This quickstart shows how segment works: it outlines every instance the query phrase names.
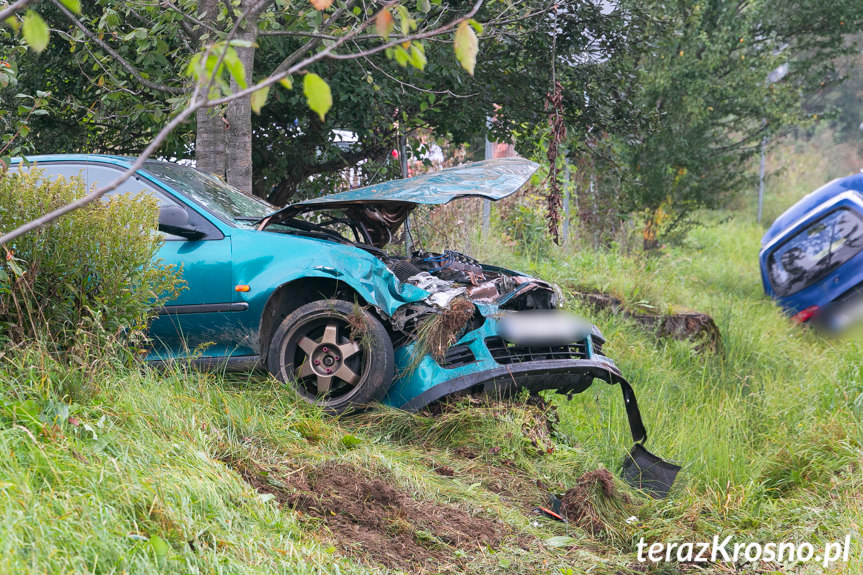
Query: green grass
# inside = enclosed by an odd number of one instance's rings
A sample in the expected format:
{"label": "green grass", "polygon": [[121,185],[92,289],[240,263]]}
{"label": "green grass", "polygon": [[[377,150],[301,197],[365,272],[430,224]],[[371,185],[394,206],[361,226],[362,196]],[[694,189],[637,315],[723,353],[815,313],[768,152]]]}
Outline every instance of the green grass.
{"label": "green grass", "polygon": [[[532,514],[549,492],[562,493],[585,472],[605,467],[616,474],[630,442],[619,388],[598,382],[574,398],[551,397],[558,421],[552,434],[543,425],[548,411],[520,398],[506,403],[461,400],[435,414],[411,415],[384,407],[353,418],[335,420],[298,404],[284,388],[263,377],[116,367],[93,374],[70,373],[35,350],[7,354],[0,367],[0,573],[381,573],[387,570],[331,534],[324,520],[295,510],[252,488],[226,460],[269,471],[271,481],[336,460],[385,480],[419,501],[451,506],[502,525],[500,545],[463,551],[446,546],[435,533],[418,530],[414,539],[462,561],[442,570],[475,573],[642,573],[635,554],[637,541],[707,541],[732,535],[737,541],[824,543],[852,535],[851,561],[833,565],[829,573],[863,573],[860,527],[863,522],[863,340],[858,333],[832,341],[791,324],[762,293],[756,257],[763,228],[741,213],[707,214],[683,243],[649,256],[614,250],[548,249],[539,261],[512,254],[495,244],[475,255],[558,282],[566,291],[586,285],[664,310],[687,308],[711,314],[722,333],[722,352],[697,354],[688,342],[658,340],[627,320],[569,305],[596,321],[609,341],[605,349],[635,387],[650,437],[649,449],[684,466],[672,496],[664,501],[647,500],[618,485],[633,498],[597,504],[608,528],[597,535]],[[647,567],[649,573],[733,572],[729,565],[683,566],[661,563]],[[761,573],[823,573],[820,564],[740,566]],[[788,202],[808,191],[801,185],[787,195]],[[421,564],[412,571],[436,572],[435,564]]]}

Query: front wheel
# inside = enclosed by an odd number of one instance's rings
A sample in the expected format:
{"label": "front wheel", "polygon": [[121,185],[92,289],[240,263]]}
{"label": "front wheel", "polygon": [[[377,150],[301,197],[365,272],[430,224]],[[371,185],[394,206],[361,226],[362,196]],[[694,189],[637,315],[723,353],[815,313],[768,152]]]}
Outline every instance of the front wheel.
{"label": "front wheel", "polygon": [[281,381],[294,385],[298,393],[304,400],[334,413],[359,408],[382,398],[392,383],[394,368],[394,355],[391,341],[385,328],[373,315],[359,306],[345,301],[329,299],[312,302],[304,305],[285,317],[276,331],[269,345],[267,364],[268,371]]}

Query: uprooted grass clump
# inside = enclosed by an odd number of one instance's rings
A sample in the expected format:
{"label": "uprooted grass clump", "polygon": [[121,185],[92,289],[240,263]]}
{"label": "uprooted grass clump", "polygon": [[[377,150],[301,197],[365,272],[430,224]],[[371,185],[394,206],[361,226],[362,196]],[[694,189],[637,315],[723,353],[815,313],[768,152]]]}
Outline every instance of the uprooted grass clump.
{"label": "uprooted grass clump", "polygon": [[[429,354],[437,361],[443,360],[449,347],[457,341],[468,322],[475,312],[474,304],[466,297],[460,296],[453,299],[448,307],[435,314],[431,314],[418,325],[416,333],[417,348]],[[419,358],[425,354],[418,354]]]}
{"label": "uprooted grass clump", "polygon": [[561,498],[561,513],[568,520],[594,536],[617,537],[621,535],[624,522],[632,514],[628,511],[634,509],[631,498],[616,487],[614,477],[607,469],[598,469],[586,473],[579,477],[575,485],[567,490]]}

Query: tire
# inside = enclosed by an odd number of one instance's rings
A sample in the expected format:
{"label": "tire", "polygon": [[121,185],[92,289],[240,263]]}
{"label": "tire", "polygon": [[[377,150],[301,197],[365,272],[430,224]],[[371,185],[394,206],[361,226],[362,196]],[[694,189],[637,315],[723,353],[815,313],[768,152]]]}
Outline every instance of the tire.
{"label": "tire", "polygon": [[355,304],[341,300],[328,299],[311,302],[300,307],[286,317],[275,332],[268,347],[267,367],[269,372],[282,382],[292,385],[302,399],[331,413],[342,413],[349,410],[355,411],[382,398],[391,385],[394,373],[394,354],[391,340],[385,328],[373,315]]}

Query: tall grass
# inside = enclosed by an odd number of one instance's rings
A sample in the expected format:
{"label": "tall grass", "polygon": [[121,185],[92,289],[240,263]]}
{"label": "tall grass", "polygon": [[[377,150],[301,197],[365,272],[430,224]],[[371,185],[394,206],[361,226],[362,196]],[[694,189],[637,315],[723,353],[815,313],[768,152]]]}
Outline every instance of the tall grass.
{"label": "tall grass", "polygon": [[[712,314],[723,336],[722,352],[698,354],[688,342],[658,339],[622,317],[595,313],[568,299],[568,306],[597,323],[609,340],[605,348],[634,386],[649,431],[649,449],[684,466],[677,486],[666,501],[647,500],[630,491],[629,520],[608,513],[608,530],[595,534],[578,525],[557,523],[531,513],[551,493],[564,493],[584,472],[604,467],[616,472],[631,443],[619,388],[599,382],[575,397],[549,396],[550,407],[517,397],[505,403],[461,398],[434,412],[416,415],[382,408],[348,419],[331,419],[294,398],[283,386],[263,376],[195,372],[180,366],[163,372],[119,363],[94,375],[68,369],[35,347],[13,351],[0,360],[0,573],[383,573],[360,549],[349,557],[339,551],[323,520],[300,513],[253,489],[227,462],[242,461],[276,473],[306,469],[334,459],[380,475],[417,499],[455,506],[502,524],[513,533],[497,548],[472,551],[462,570],[471,573],[641,573],[635,554],[637,541],[708,541],[715,535],[746,541],[835,542],[852,533],[851,561],[834,565],[830,573],[863,573],[860,527],[863,522],[863,340],[858,333],[831,341],[794,325],[762,294],[756,258],[762,229],[749,213],[706,214],[684,242],[647,257],[621,248],[604,250],[547,247],[518,255],[502,244],[468,238],[476,256],[557,282],[567,291],[589,286],[662,311],[686,308]],[[820,564],[794,565],[700,565],[703,572],[822,573]],[[672,563],[647,567],[649,573],[679,573],[689,568]],[[805,193],[801,186],[788,192],[788,201]]]}

